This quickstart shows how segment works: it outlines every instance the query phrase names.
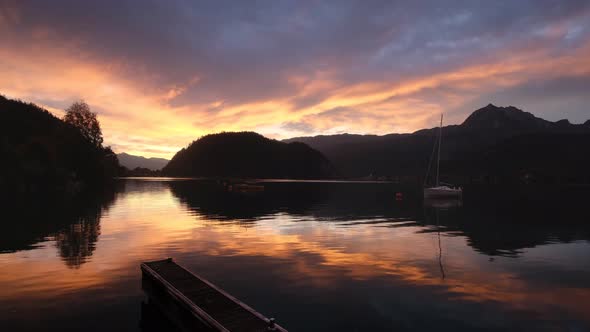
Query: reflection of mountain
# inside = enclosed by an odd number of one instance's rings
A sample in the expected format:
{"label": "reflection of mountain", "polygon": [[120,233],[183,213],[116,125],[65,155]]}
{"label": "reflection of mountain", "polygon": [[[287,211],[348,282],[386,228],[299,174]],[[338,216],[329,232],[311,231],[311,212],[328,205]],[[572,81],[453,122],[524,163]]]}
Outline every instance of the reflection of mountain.
{"label": "reflection of mountain", "polygon": [[3,223],[0,235],[0,252],[13,252],[35,248],[37,243],[47,238],[54,238],[60,255],[68,267],[78,267],[88,259],[94,252],[100,231],[100,220],[103,210],[108,208],[115,201],[116,191],[110,190],[105,192],[96,193],[86,193],[75,198],[66,200],[61,198],[49,197],[26,203],[14,204],[2,212],[7,218],[7,222]]}
{"label": "reflection of mountain", "polygon": [[[361,183],[313,182],[264,182],[264,192],[252,194],[239,194],[225,191],[222,186],[212,182],[196,181],[173,181],[169,183],[173,194],[194,211],[211,219],[222,220],[250,221],[279,213],[286,213],[303,218],[309,216],[316,219],[330,221],[353,221],[361,219],[374,219],[380,217],[391,218],[408,217],[412,215],[407,205],[395,204],[393,197],[394,189],[392,184],[386,183]],[[418,204],[414,201],[409,203]]]}
{"label": "reflection of mountain", "polygon": [[226,191],[222,186],[213,182],[199,181],[170,181],[169,185],[173,194],[190,209],[211,219],[222,220],[251,221],[269,215],[281,212],[297,215],[307,214],[311,207],[324,199],[328,193],[325,189],[313,190],[317,188],[306,183],[291,183],[287,186],[283,183],[266,183],[264,192],[252,194],[239,194]]}
{"label": "reflection of mountain", "polygon": [[[523,248],[528,248],[553,242],[568,242],[576,240],[590,240],[590,211],[584,210],[581,200],[588,195],[588,189],[567,190],[556,187],[544,191],[529,187],[522,191],[512,190],[510,194],[501,192],[489,193],[489,188],[481,192],[471,188],[468,192],[469,196],[462,206],[435,205],[435,207],[424,207],[418,192],[395,187],[391,184],[318,183],[284,182],[265,183],[265,191],[254,195],[242,195],[225,192],[222,187],[215,184],[196,181],[174,181],[169,183],[172,193],[192,211],[209,219],[242,222],[253,222],[257,219],[268,217],[285,212],[300,219],[310,218],[326,222],[335,222],[342,226],[369,225],[384,227],[403,227],[424,225],[439,226],[448,235],[466,236],[469,245],[478,251],[490,255],[517,256]],[[396,201],[394,193],[399,190],[405,191],[403,201]],[[438,231],[437,226],[422,231]],[[439,214],[437,223],[435,213]]]}
{"label": "reflection of mountain", "polygon": [[487,187],[484,191],[478,192],[472,190],[462,208],[427,208],[424,212],[424,222],[431,225],[436,225],[436,212],[438,212],[440,225],[448,233],[463,235],[468,238],[468,244],[478,251],[489,255],[518,256],[524,248],[530,248],[549,243],[567,243],[578,240],[590,241],[590,212],[585,206],[584,199],[589,196],[588,188],[575,188],[553,187],[549,190],[545,189],[527,187],[518,189],[514,187],[510,194],[500,190],[490,192],[491,188]]}

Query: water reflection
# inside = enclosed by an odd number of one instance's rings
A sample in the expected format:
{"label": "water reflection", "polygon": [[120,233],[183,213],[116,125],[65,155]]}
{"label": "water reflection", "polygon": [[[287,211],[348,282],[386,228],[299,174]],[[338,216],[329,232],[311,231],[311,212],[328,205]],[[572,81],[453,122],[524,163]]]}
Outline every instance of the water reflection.
{"label": "water reflection", "polygon": [[60,255],[68,267],[78,268],[89,259],[96,247],[96,242],[100,233],[100,229],[99,218],[88,220],[82,220],[77,223],[70,225],[67,230],[62,230],[54,236],[56,240],[56,245],[59,250]]}
{"label": "water reflection", "polygon": [[12,221],[3,225],[4,231],[0,233],[0,253],[4,253],[35,249],[41,241],[53,240],[61,258],[68,267],[77,268],[88,260],[94,251],[100,234],[100,220],[103,214],[115,201],[117,192],[124,191],[124,183],[120,183],[117,187],[105,189],[99,192],[84,193],[75,197],[46,197],[33,199],[26,204],[24,199],[5,206],[3,213]]}
{"label": "water reflection", "polygon": [[383,218],[401,219],[413,216],[412,209],[419,206],[420,202],[414,199],[408,201],[403,204],[396,203],[392,198],[393,188],[388,184],[360,185],[356,183],[286,182],[264,182],[265,190],[259,193],[247,195],[225,191],[223,187],[212,182],[186,181],[174,181],[168,183],[173,194],[191,210],[197,214],[209,219],[235,221],[252,221],[274,215],[278,213],[285,213],[290,215],[329,221],[352,221]]}
{"label": "water reflection", "polygon": [[[439,222],[447,234],[466,236],[471,247],[480,252],[492,256],[518,257],[525,249],[553,243],[570,243],[581,240],[590,241],[590,228],[587,224],[590,220],[590,211],[584,207],[584,201],[588,194],[587,189],[581,188],[559,188],[559,195],[535,188],[530,188],[526,191],[507,193],[500,190],[492,192],[488,189],[474,190],[462,208],[455,206],[441,206],[440,202],[426,206],[422,220],[427,225],[435,225],[435,212],[440,214]],[[424,232],[432,231],[425,228]],[[550,191],[557,189],[553,187]]]}
{"label": "water reflection", "polygon": [[181,332],[161,311],[156,305],[148,301],[141,301],[141,316],[139,326],[142,332],[159,332],[163,331],[172,332]]}
{"label": "water reflection", "polygon": [[[375,331],[445,329],[449,330],[500,329],[504,330],[569,329],[587,330],[590,324],[587,314],[590,310],[590,253],[588,213],[580,202],[588,193],[560,192],[560,200],[526,195],[506,197],[466,191],[466,199],[462,205],[433,203],[423,204],[419,191],[387,184],[316,183],[266,183],[264,192],[253,195],[239,195],[226,192],[212,183],[197,181],[126,180],[124,189],[111,200],[99,200],[64,218],[63,209],[45,210],[36,214],[50,226],[22,219],[31,229],[7,226],[20,241],[4,242],[11,237],[4,235],[0,263],[9,273],[0,274],[0,316],[12,330],[40,330],[57,322],[65,327],[97,331],[112,330],[130,330],[149,329],[149,309],[141,306],[139,262],[171,256],[268,316],[275,316],[292,331],[370,330]],[[85,262],[72,269],[64,266],[61,251],[73,261]],[[395,192],[402,192],[403,199],[395,200]],[[302,315],[313,318],[312,322],[299,319]],[[56,252],[61,233],[64,241]],[[96,318],[108,314],[111,321]]]}
{"label": "water reflection", "polygon": [[[535,197],[529,193],[538,193],[537,188],[529,188],[527,193],[489,192],[486,188],[467,192],[472,195],[466,203],[461,200],[422,200],[420,191],[415,188],[396,187],[390,184],[321,183],[305,182],[265,182],[265,191],[254,195],[245,195],[228,192],[213,182],[185,181],[172,181],[167,184],[175,196],[197,215],[209,220],[220,220],[242,223],[247,223],[285,213],[295,219],[335,222],[342,227],[361,225],[396,228],[403,227],[430,226],[418,231],[424,233],[444,231],[448,236],[464,236],[468,238],[467,243],[479,252],[494,256],[517,257],[523,249],[551,243],[568,243],[578,240],[590,240],[590,228],[586,225],[590,218],[590,214],[580,201],[587,193],[583,190],[562,190],[559,197]],[[394,200],[395,192],[404,192],[403,200]]]}
{"label": "water reflection", "polygon": [[213,220],[251,222],[266,216],[280,212],[284,212],[294,215],[305,215],[313,205],[322,201],[329,192],[321,186],[316,186],[303,183],[292,183],[286,191],[283,184],[266,184],[264,192],[249,194],[244,194],[227,191],[224,186],[212,181],[170,181],[168,184],[173,194],[191,210],[198,214]]}

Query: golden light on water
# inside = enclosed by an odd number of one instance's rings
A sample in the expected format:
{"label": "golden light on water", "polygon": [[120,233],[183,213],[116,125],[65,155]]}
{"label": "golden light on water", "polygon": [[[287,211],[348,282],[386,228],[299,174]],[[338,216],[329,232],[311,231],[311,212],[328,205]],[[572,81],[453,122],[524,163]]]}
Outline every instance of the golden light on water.
{"label": "golden light on water", "polygon": [[[376,280],[401,287],[426,288],[447,294],[451,300],[478,303],[498,303],[508,310],[539,310],[552,316],[551,308],[556,305],[583,320],[590,307],[590,290],[571,286],[549,287],[531,281],[473,251],[462,236],[450,236],[445,233],[423,233],[424,227],[409,224],[403,227],[379,227],[359,220],[355,226],[336,221],[321,221],[311,218],[279,213],[254,221],[224,220],[213,219],[190,210],[165,186],[156,191],[131,191],[118,198],[113,206],[107,209],[100,221],[100,233],[93,252],[77,268],[65,268],[67,261],[76,257],[58,257],[55,237],[51,237],[38,248],[0,256],[0,261],[6,272],[0,275],[0,294],[3,299],[19,303],[65,296],[118,286],[124,279],[133,284],[139,277],[138,265],[142,261],[170,256],[190,261],[190,257],[230,258],[236,262],[246,262],[253,258],[282,263],[275,267],[277,273],[286,281],[320,289],[338,288],[343,279],[364,282]],[[571,301],[572,296],[579,300]]]}

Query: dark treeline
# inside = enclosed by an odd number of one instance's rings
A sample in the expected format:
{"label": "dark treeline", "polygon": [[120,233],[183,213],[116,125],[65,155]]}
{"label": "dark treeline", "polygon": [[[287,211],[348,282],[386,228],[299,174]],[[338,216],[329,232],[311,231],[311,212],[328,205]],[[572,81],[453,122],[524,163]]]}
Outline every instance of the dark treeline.
{"label": "dark treeline", "polygon": [[162,171],[160,170],[153,170],[148,168],[142,167],[136,167],[132,169],[130,169],[124,166],[120,166],[119,169],[118,175],[121,177],[158,177],[162,176]]}
{"label": "dark treeline", "polygon": [[[56,190],[76,192],[82,188],[102,185],[109,182],[114,176],[173,176],[312,179],[341,177],[346,178],[378,178],[418,184],[423,183],[438,133],[438,128],[420,130],[412,134],[368,135],[341,135],[295,138],[283,142],[266,138],[253,132],[223,133],[204,136],[178,152],[161,171],[156,170],[153,161],[162,166],[165,160],[151,159],[122,154],[132,167],[122,167],[111,149],[102,145],[102,136],[96,116],[83,101],[75,103],[67,110],[63,121],[36,105],[8,99],[0,95],[0,153],[6,162],[0,163],[0,185],[5,192],[28,193]],[[544,120],[513,107],[497,107],[491,104],[472,113],[462,124],[444,127],[441,161],[442,181],[460,184],[491,183],[529,183],[570,184],[590,183],[590,120],[583,124],[572,124],[565,120],[554,122]]]}
{"label": "dark treeline", "polygon": [[319,152],[302,143],[286,143],[269,139],[252,132],[233,132],[207,135],[193,142],[186,148],[179,151],[162,170],[163,174],[169,176],[190,176],[213,177],[218,176],[248,178],[292,178],[296,179],[327,178],[335,177],[334,170],[330,162]]}
{"label": "dark treeline", "polygon": [[[565,120],[553,122],[542,119],[513,107],[498,107],[491,104],[474,112],[460,125],[444,126],[441,156],[441,172],[443,179],[455,183],[511,183],[526,182],[549,183],[590,183],[590,120],[583,124],[572,124]],[[419,183],[423,181],[438,134],[438,128],[419,130],[411,134],[369,135],[340,135],[293,138],[286,142],[303,142],[323,153],[344,177],[382,176]]]}
{"label": "dark treeline", "polygon": [[76,193],[90,187],[102,187],[116,176],[119,168],[117,157],[110,148],[102,146],[102,136],[96,115],[89,110],[88,105],[83,102],[76,102],[68,109],[63,121],[35,104],[10,99],[0,96],[0,153],[3,161],[0,165],[0,182],[1,192],[7,193],[11,196],[21,194],[33,194],[54,191]]}

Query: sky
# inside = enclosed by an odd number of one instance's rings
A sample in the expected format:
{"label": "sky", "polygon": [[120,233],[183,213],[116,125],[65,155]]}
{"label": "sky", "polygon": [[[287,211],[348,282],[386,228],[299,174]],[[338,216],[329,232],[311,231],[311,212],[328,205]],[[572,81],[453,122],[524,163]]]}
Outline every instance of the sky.
{"label": "sky", "polygon": [[121,0],[84,1],[70,0],[0,0],[0,94],[39,104],[58,116],[75,101],[83,98],[98,115],[106,143],[117,152],[169,158],[192,141],[208,133],[251,130],[275,139],[337,133],[379,134],[409,132],[435,126],[441,113],[445,114],[445,124],[459,124],[473,111],[490,103],[500,106],[512,105],[554,122],[566,118],[576,124],[590,119],[590,0],[448,1],[385,1],[369,0],[305,1],[261,0],[257,1]]}

